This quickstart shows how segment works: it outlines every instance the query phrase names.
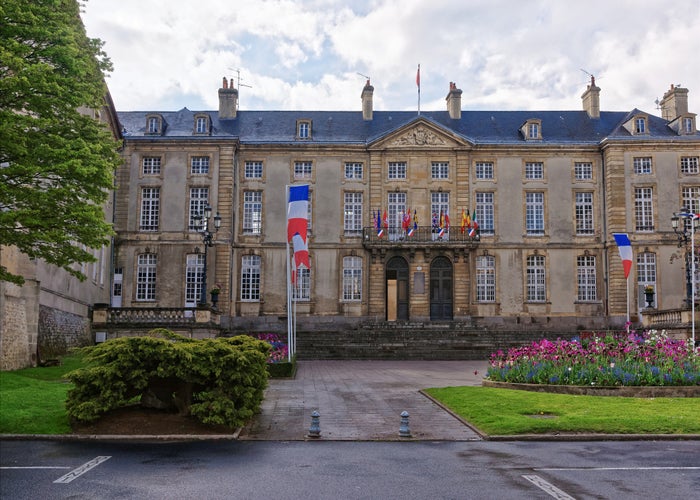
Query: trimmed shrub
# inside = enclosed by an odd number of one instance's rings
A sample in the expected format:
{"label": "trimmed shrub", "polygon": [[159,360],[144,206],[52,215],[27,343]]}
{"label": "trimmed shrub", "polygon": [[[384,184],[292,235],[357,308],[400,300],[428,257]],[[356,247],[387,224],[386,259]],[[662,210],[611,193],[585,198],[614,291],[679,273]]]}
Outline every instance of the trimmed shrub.
{"label": "trimmed shrub", "polygon": [[232,428],[242,426],[259,410],[268,378],[266,367],[270,344],[245,336],[197,340],[186,338],[164,329],[153,330],[147,337],[124,337],[82,349],[88,366],[67,374],[75,386],[68,394],[66,405],[70,419],[82,422],[93,422],[106,412],[134,402],[150,407],[178,410],[182,415],[189,415],[206,424],[222,424]]}

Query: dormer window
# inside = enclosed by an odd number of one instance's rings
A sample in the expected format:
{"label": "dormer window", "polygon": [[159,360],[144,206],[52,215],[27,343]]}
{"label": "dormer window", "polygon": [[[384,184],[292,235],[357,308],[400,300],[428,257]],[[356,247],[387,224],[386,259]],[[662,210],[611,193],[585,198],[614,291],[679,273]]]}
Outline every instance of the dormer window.
{"label": "dormer window", "polygon": [[195,115],[194,120],[194,135],[208,135],[210,132],[210,123],[208,115]]}
{"label": "dormer window", "polygon": [[297,139],[311,139],[311,121],[307,120],[299,120],[297,123]]}
{"label": "dormer window", "polygon": [[623,126],[631,135],[649,135],[649,130],[648,115],[639,113],[633,116],[624,123]]}
{"label": "dormer window", "polygon": [[146,118],[146,135],[163,135],[163,121],[162,116],[158,115],[148,115]]}
{"label": "dormer window", "polygon": [[647,129],[646,124],[646,118],[644,117],[637,117],[635,120],[635,134],[645,134]]}
{"label": "dormer window", "polygon": [[521,128],[521,132],[526,140],[542,140],[541,120],[537,119],[529,119],[525,123]]}
{"label": "dormer window", "polygon": [[695,126],[694,119],[691,117],[684,117],[682,120],[683,126],[683,130],[685,134],[691,134],[695,133]]}

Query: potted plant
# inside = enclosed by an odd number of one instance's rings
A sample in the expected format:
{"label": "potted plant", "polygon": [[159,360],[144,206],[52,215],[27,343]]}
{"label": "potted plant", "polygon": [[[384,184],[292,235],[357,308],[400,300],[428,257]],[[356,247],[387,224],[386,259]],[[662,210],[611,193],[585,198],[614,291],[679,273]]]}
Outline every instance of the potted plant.
{"label": "potted plant", "polygon": [[221,288],[217,283],[210,291],[211,299],[212,303],[214,306],[218,303],[218,299],[219,295],[221,292]]}
{"label": "potted plant", "polygon": [[651,285],[646,285],[644,288],[645,299],[649,308],[653,307],[654,301],[655,291],[653,286]]}

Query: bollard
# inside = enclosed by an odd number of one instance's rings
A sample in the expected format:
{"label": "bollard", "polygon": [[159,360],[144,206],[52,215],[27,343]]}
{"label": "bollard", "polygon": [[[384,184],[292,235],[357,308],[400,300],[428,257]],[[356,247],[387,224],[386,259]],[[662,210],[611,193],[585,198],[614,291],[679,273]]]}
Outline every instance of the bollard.
{"label": "bollard", "polygon": [[310,425],[307,437],[312,438],[320,438],[320,415],[317,411],[313,411],[311,415],[311,425]]}
{"label": "bollard", "polygon": [[401,413],[401,419],[399,432],[399,436],[408,438],[412,437],[409,427],[409,414],[406,410]]}

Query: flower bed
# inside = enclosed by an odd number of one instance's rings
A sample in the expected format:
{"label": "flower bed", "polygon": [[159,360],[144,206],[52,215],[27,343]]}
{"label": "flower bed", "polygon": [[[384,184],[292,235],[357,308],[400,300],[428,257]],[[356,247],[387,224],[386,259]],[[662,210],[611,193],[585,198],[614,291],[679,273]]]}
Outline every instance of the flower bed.
{"label": "flower bed", "polygon": [[488,380],[508,383],[615,387],[620,386],[691,386],[700,385],[700,357],[687,341],[669,339],[664,332],[652,330],[644,332],[590,333],[570,341],[562,340],[553,341],[542,340],[523,347],[509,349],[506,353],[499,351],[491,355],[487,375]]}
{"label": "flower bed", "polygon": [[271,350],[267,362],[267,369],[268,373],[271,378],[276,378],[293,377],[296,370],[296,364],[294,356],[289,362],[289,353],[287,343],[281,339],[278,334],[270,333],[251,334],[254,338],[268,342],[271,346]]}

